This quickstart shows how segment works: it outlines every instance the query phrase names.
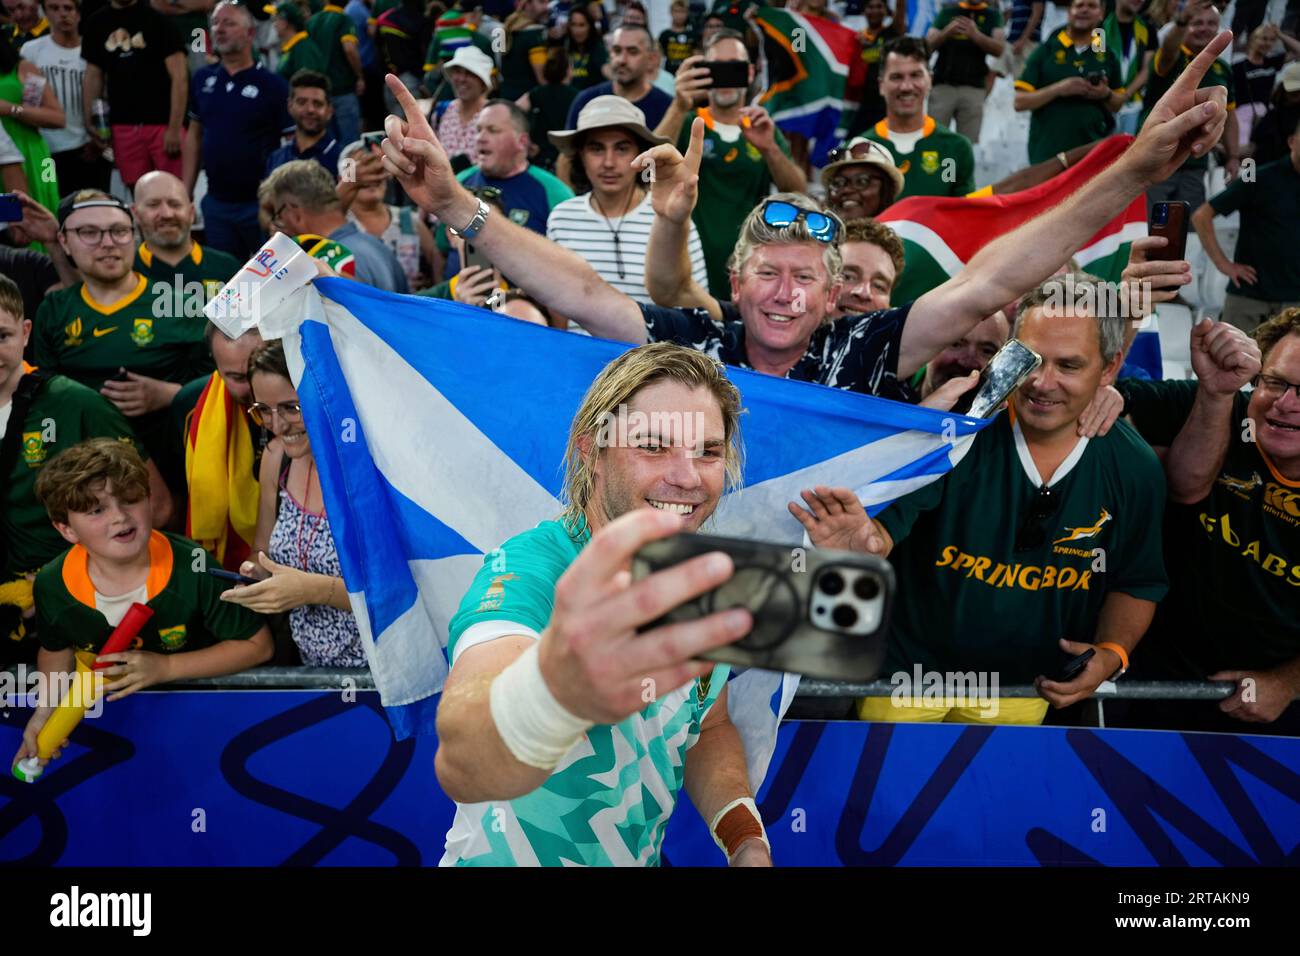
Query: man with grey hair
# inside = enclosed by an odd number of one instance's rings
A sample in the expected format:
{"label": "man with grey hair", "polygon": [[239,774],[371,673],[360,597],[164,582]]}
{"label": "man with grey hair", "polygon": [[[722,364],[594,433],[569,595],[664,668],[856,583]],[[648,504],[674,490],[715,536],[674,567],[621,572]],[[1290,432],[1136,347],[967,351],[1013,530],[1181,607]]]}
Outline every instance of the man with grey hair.
{"label": "man with grey hair", "polygon": [[193,195],[200,166],[207,172],[208,190],[201,204],[207,243],[245,262],[259,247],[264,237],[258,221],[257,187],[267,156],[279,147],[282,136],[292,132],[294,125],[287,111],[288,85],[284,78],[253,60],[252,51],[255,23],[247,6],[224,0],[212,11],[211,22],[212,42],[221,62],[199,69],[192,78],[190,89],[190,128],[183,147],[183,181],[188,195]]}
{"label": "man with grey hair", "polygon": [[[1159,530],[1166,486],[1159,459],[1131,426],[1120,421],[1102,437],[1080,437],[1077,422],[1100,388],[1112,383],[1122,364],[1126,319],[1107,305],[1103,281],[1082,273],[1067,273],[1044,282],[1020,302],[1012,335],[1043,357],[1042,364],[1010,398],[1010,408],[976,436],[961,461],[944,477],[895,501],[872,520],[849,489],[820,487],[802,492],[806,506],[789,505],[817,547],[858,550],[889,557],[899,581],[885,673],[996,674],[1001,686],[1033,683],[1042,697],[1000,701],[996,714],[948,700],[938,706],[892,697],[862,699],[858,715],[868,720],[1041,723],[1049,703],[1059,708],[1089,697],[1101,682],[1122,673],[1167,589]],[[1092,650],[1081,670],[1071,675],[1066,662]]]}
{"label": "man with grey hair", "polygon": [[262,214],[272,230],[295,236],[311,235],[325,237],[340,243],[354,255],[356,279],[380,289],[404,294],[408,292],[408,283],[398,260],[386,246],[348,221],[336,191],[334,178],[315,160],[294,160],[275,169],[260,185],[257,195]]}
{"label": "man with grey hair", "polygon": [[773,236],[739,259],[730,277],[733,303],[722,303],[689,279],[688,222],[697,197],[705,120],[695,118],[686,157],[666,143],[632,160],[651,181],[655,216],[645,274],[672,287],[650,293],[673,308],[640,305],[610,287],[577,255],[513,225],[456,181],[447,155],[414,99],[393,76],[387,80],[407,118],[387,117],[383,164],[421,208],[474,242],[505,275],[526,276],[530,294],[542,305],[568,316],[594,335],[637,343],[668,339],[765,373],[873,393],[907,377],[990,314],[1042,282],[1151,183],[1161,181],[1192,151],[1202,153],[1219,138],[1226,116],[1223,89],[1196,90],[1197,83],[1232,38],[1226,31],[1209,44],[1154,108],[1141,133],[1120,159],[1081,187],[1066,202],[985,246],[957,275],[912,303],[886,311],[828,321],[842,287],[838,262],[839,221],[807,200],[767,199],[753,215],[763,217]]}

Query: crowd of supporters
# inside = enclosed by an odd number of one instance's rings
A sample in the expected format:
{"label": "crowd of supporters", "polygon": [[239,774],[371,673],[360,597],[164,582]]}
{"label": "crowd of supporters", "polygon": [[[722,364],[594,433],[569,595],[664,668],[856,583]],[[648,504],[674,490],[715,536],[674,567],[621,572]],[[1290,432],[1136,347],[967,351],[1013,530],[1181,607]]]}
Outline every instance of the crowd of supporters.
{"label": "crowd of supporters", "polygon": [[[826,162],[813,165],[808,140],[782,131],[764,106],[768,65],[753,3],[352,0],[346,6],[289,0],[265,8],[229,0],[5,0],[0,43],[0,178],[13,199],[0,247],[0,661],[68,671],[140,600],[157,612],[133,650],[114,659],[117,693],[274,662],[357,668],[367,659],[344,585],[306,427],[283,351],[251,331],[233,341],[204,320],[203,306],[272,233],[287,233],[341,274],[390,292],[446,299],[574,333],[641,343],[672,342],[728,365],[949,411],[1011,336],[1045,360],[953,472],[870,518],[848,488],[812,488],[791,505],[813,544],[887,555],[899,578],[886,672],[997,672],[1004,684],[1037,684],[1041,697],[1005,703],[996,722],[1069,721],[1072,708],[1114,678],[1235,683],[1225,701],[1154,701],[1107,710],[1108,724],[1207,730],[1300,733],[1300,464],[1300,43],[1294,38],[1300,4],[1142,0],[945,4],[917,31],[902,0],[791,0],[790,9],[855,30],[863,84]],[[984,246],[953,276],[910,303],[890,298],[909,264],[903,239],[876,217],[899,200],[1027,189],[1073,167],[1097,140],[1179,122],[1159,101],[1228,25],[1237,36],[1206,68],[1199,96],[1226,109],[1221,136],[1174,167],[1123,160],[1055,209]],[[1121,316],[1071,257],[1143,191],[1149,202],[1187,202],[1192,238],[1185,259],[1163,260],[1161,238],[1133,241],[1124,278],[1144,287]],[[1185,363],[1166,361],[1163,382],[1128,362],[1142,298],[1179,318]],[[429,126],[443,180],[413,180],[383,135],[390,112]],[[863,698],[851,710],[867,720],[986,720],[971,709]],[[1019,172],[993,183],[988,130],[1021,130]],[[1095,649],[1081,674],[1061,676],[1065,659]],[[209,567],[257,580],[232,586]],[[744,79],[717,86],[717,65]]]}

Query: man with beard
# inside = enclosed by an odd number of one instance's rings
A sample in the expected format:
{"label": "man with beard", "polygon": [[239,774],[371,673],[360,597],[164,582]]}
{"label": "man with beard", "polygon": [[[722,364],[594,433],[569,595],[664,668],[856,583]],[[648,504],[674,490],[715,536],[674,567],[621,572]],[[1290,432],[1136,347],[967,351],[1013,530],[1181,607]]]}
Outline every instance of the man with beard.
{"label": "man with beard", "polygon": [[675,98],[654,132],[685,150],[690,138],[689,117],[700,116],[706,127],[700,171],[700,201],[693,217],[704,248],[709,292],[720,300],[730,298],[727,263],[741,225],[750,209],[775,187],[780,192],[802,193],[807,187],[806,175],[792,159],[786,139],[762,106],[745,106],[746,88],[713,89],[703,62],[748,62],[748,82],[752,84],[756,73],[740,33],[723,29],[706,42],[704,57],[688,57],[675,76]]}
{"label": "man with beard", "polygon": [[288,87],[284,79],[253,60],[252,50],[255,22],[247,6],[225,0],[215,8],[211,19],[213,43],[222,62],[197,70],[191,82],[191,126],[184,148],[184,182],[187,194],[192,195],[201,160],[208,179],[208,191],[202,202],[207,243],[245,262],[265,239],[258,218],[257,191],[265,156],[274,149],[292,125],[286,110]]}
{"label": "man with beard", "polygon": [[572,103],[567,120],[567,128],[572,129],[576,127],[578,116],[584,106],[597,96],[614,94],[623,97],[643,111],[649,128],[657,127],[671,103],[671,97],[653,85],[659,69],[659,51],[652,36],[645,26],[625,25],[614,31],[610,41],[610,80],[587,88]]}
{"label": "man with beard", "polygon": [[213,369],[203,338],[204,320],[176,309],[172,285],[160,284],[155,289],[144,275],[133,271],[134,233],[131,212],[121,201],[90,189],[67,196],[59,205],[59,242],[77,269],[81,282],[50,294],[38,309],[33,332],[33,362],[40,368],[68,376],[102,393],[126,416],[174,495],[184,488],[180,440],[168,410],[181,385]]}
{"label": "man with beard", "polygon": [[632,161],[638,169],[653,164],[652,199],[656,214],[649,247],[647,275],[667,282],[669,308],[639,305],[608,286],[582,258],[491,213],[484,202],[456,183],[447,156],[414,101],[393,77],[387,81],[402,104],[407,119],[387,118],[383,163],[417,204],[474,242],[505,275],[527,276],[530,294],[543,306],[564,313],[594,335],[637,343],[662,340],[688,344],[723,361],[774,375],[876,394],[915,371],[992,312],[1037,286],[1152,182],[1165,178],[1187,155],[1205,150],[1220,135],[1225,115],[1221,91],[1196,91],[1195,84],[1232,37],[1222,33],[1158,104],[1152,120],[1120,159],[1088,182],[1062,204],[984,246],[959,273],[914,302],[883,312],[829,321],[842,288],[841,222],[802,195],[777,195],[763,201],[746,219],[728,277],[734,302],[723,303],[688,280],[687,227],[699,192],[705,123],[697,117],[686,156],[664,143]]}
{"label": "man with beard", "polygon": [[287,143],[271,153],[266,162],[265,175],[269,175],[276,168],[294,160],[315,160],[337,179],[340,154],[344,145],[329,131],[333,110],[329,95],[329,79],[322,73],[303,69],[293,76],[290,82],[288,113],[295,125],[294,133]]}
{"label": "man with beard", "polygon": [[133,210],[142,239],[136,253],[134,269],[147,277],[158,294],[157,283],[161,283],[172,293],[173,301],[197,317],[202,307],[239,270],[241,263],[230,255],[217,249],[204,247],[193,240],[191,233],[195,218],[195,210],[182,182],[170,173],[155,171],[147,174],[137,183]]}
{"label": "man with beard", "polygon": [[[712,551],[633,584],[627,567],[640,546],[675,533],[697,531],[713,513],[724,491],[740,480],[739,393],[716,363],[696,351],[660,342],[628,351],[606,366],[588,391],[573,421],[565,456],[565,512],[491,551],[449,625],[450,670],[439,705],[436,771],[443,790],[458,803],[441,864],[469,866],[658,865],[667,822],[683,785],[732,866],[771,866],[770,849],[749,786],[742,740],[727,715],[728,666],[698,661],[700,654],[744,637],[753,621],[744,608],[722,611],[688,623],[638,630],[672,608],[719,585],[734,573],[730,557]],[[631,426],[611,442],[611,422],[624,415]]]}

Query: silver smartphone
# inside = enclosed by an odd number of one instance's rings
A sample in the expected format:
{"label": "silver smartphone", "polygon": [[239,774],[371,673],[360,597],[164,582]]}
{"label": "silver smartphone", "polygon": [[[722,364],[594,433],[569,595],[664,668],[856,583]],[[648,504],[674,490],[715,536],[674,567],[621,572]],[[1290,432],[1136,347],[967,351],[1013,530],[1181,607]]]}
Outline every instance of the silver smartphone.
{"label": "silver smartphone", "polygon": [[[980,381],[968,408],[963,413],[970,417],[985,418],[993,416],[1008,398],[1042,362],[1042,357],[1014,337],[1008,341],[990,361],[981,374]],[[953,410],[960,411],[960,404]]]}

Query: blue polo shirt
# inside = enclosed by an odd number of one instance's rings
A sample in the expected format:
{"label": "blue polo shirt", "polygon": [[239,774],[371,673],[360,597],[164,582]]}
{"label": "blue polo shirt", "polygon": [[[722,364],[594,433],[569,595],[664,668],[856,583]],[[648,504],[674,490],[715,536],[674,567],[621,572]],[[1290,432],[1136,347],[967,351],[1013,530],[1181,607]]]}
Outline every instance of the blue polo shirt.
{"label": "blue polo shirt", "polygon": [[[530,163],[523,172],[504,179],[487,176],[476,165],[462,171],[456,178],[470,190],[493,186],[501,192],[500,201],[512,222],[545,236],[551,207],[575,195],[569,186],[552,174]],[[450,278],[460,271],[459,253],[449,247],[444,226],[440,225],[436,236],[439,246],[447,255],[444,278]]]}
{"label": "blue polo shirt", "polygon": [[327,131],[326,135],[305,151],[298,152],[296,137],[292,137],[288,143],[277,149],[268,156],[265,168],[265,175],[282,165],[295,160],[317,160],[337,181],[340,156],[342,145],[337,137],[332,135]]}
{"label": "blue polo shirt", "polygon": [[[653,130],[657,127],[672,102],[672,96],[657,87],[652,86],[647,94],[639,100],[633,102],[644,114],[647,128]],[[588,88],[580,93],[571,104],[567,118],[567,129],[576,129],[578,116],[584,106],[597,96],[614,94],[612,82],[606,81]]]}
{"label": "blue polo shirt", "polygon": [[287,111],[289,88],[286,80],[258,63],[231,76],[220,63],[203,67],[194,73],[190,86],[190,118],[203,126],[202,165],[208,176],[208,191],[217,200],[233,203],[254,202],[267,155],[278,148],[283,134],[293,131],[294,125]]}

